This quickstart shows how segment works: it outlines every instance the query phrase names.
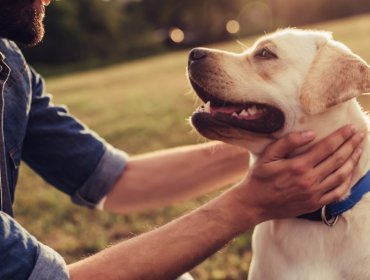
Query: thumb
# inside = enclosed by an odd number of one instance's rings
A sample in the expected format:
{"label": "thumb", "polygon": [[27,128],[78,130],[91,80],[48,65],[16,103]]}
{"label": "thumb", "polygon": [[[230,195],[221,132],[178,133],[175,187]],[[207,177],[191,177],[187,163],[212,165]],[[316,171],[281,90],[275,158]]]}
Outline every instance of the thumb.
{"label": "thumb", "polygon": [[309,130],[310,131],[296,132],[290,133],[282,138],[273,143],[266,147],[264,153],[264,158],[270,161],[274,161],[282,158],[286,158],[292,151],[311,142],[316,136],[314,132]]}

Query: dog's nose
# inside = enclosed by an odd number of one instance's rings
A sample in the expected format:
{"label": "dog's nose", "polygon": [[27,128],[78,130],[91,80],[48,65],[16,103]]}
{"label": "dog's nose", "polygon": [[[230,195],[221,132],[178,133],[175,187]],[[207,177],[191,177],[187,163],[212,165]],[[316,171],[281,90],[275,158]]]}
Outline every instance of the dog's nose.
{"label": "dog's nose", "polygon": [[195,61],[203,59],[207,57],[207,53],[206,51],[202,49],[197,48],[192,50],[191,51],[189,55],[189,62],[191,61]]}

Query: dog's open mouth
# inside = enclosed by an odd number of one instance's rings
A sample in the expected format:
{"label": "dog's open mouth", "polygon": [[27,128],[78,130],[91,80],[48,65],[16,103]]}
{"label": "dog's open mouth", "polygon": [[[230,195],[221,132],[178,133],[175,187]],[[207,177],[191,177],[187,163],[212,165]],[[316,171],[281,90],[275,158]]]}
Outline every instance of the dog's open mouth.
{"label": "dog's open mouth", "polygon": [[201,105],[193,114],[191,119],[196,128],[204,128],[208,125],[224,127],[229,127],[246,130],[254,133],[267,134],[275,132],[279,130],[284,126],[285,118],[283,112],[277,108],[268,104],[249,102],[241,104],[233,103],[223,100],[217,98],[208,93],[194,82],[192,80],[191,82],[200,99],[206,104]]}

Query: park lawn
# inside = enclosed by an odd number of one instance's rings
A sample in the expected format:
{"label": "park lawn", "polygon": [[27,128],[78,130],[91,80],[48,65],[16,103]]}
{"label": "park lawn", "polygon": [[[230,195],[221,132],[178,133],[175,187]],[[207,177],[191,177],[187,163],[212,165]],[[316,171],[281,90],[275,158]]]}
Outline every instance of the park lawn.
{"label": "park lawn", "polygon": [[[47,91],[53,93],[55,104],[66,104],[72,113],[116,147],[123,149],[132,155],[158,149],[206,141],[193,131],[187,120],[196,106],[197,102],[186,80],[187,50],[168,54],[99,69],[47,79]],[[117,242],[137,235],[163,224],[209,200],[212,195],[159,210],[123,216],[114,215],[86,209],[71,205],[69,198],[50,187],[23,164],[16,195],[15,214],[18,221],[44,243],[59,251],[69,263],[89,255]],[[250,234],[244,234],[195,269],[193,273],[197,279],[242,279],[246,276],[250,259]],[[319,24],[309,27],[332,31],[336,40],[342,41],[370,63],[370,14],[357,17]],[[212,46],[231,51],[242,51],[242,47],[235,41],[232,41]],[[255,37],[239,39],[246,45],[251,45]],[[369,101],[365,97],[360,100],[369,109]]]}

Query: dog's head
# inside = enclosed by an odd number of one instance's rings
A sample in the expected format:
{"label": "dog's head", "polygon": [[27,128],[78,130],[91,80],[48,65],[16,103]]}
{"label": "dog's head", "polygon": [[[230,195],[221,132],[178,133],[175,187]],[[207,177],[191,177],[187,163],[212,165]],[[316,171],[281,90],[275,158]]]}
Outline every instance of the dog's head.
{"label": "dog's head", "polygon": [[289,132],[317,128],[317,122],[323,122],[332,129],[342,123],[347,123],[345,119],[341,120],[338,112],[351,99],[370,90],[370,68],[360,57],[354,54],[345,45],[333,40],[330,33],[317,31],[306,31],[295,29],[285,29],[259,39],[253,47],[240,54],[201,48],[192,50],[189,56],[188,75],[192,86],[204,104],[198,108],[191,118],[192,124],[200,134],[210,139],[219,140],[246,147],[256,154],[260,153],[267,144]]}

